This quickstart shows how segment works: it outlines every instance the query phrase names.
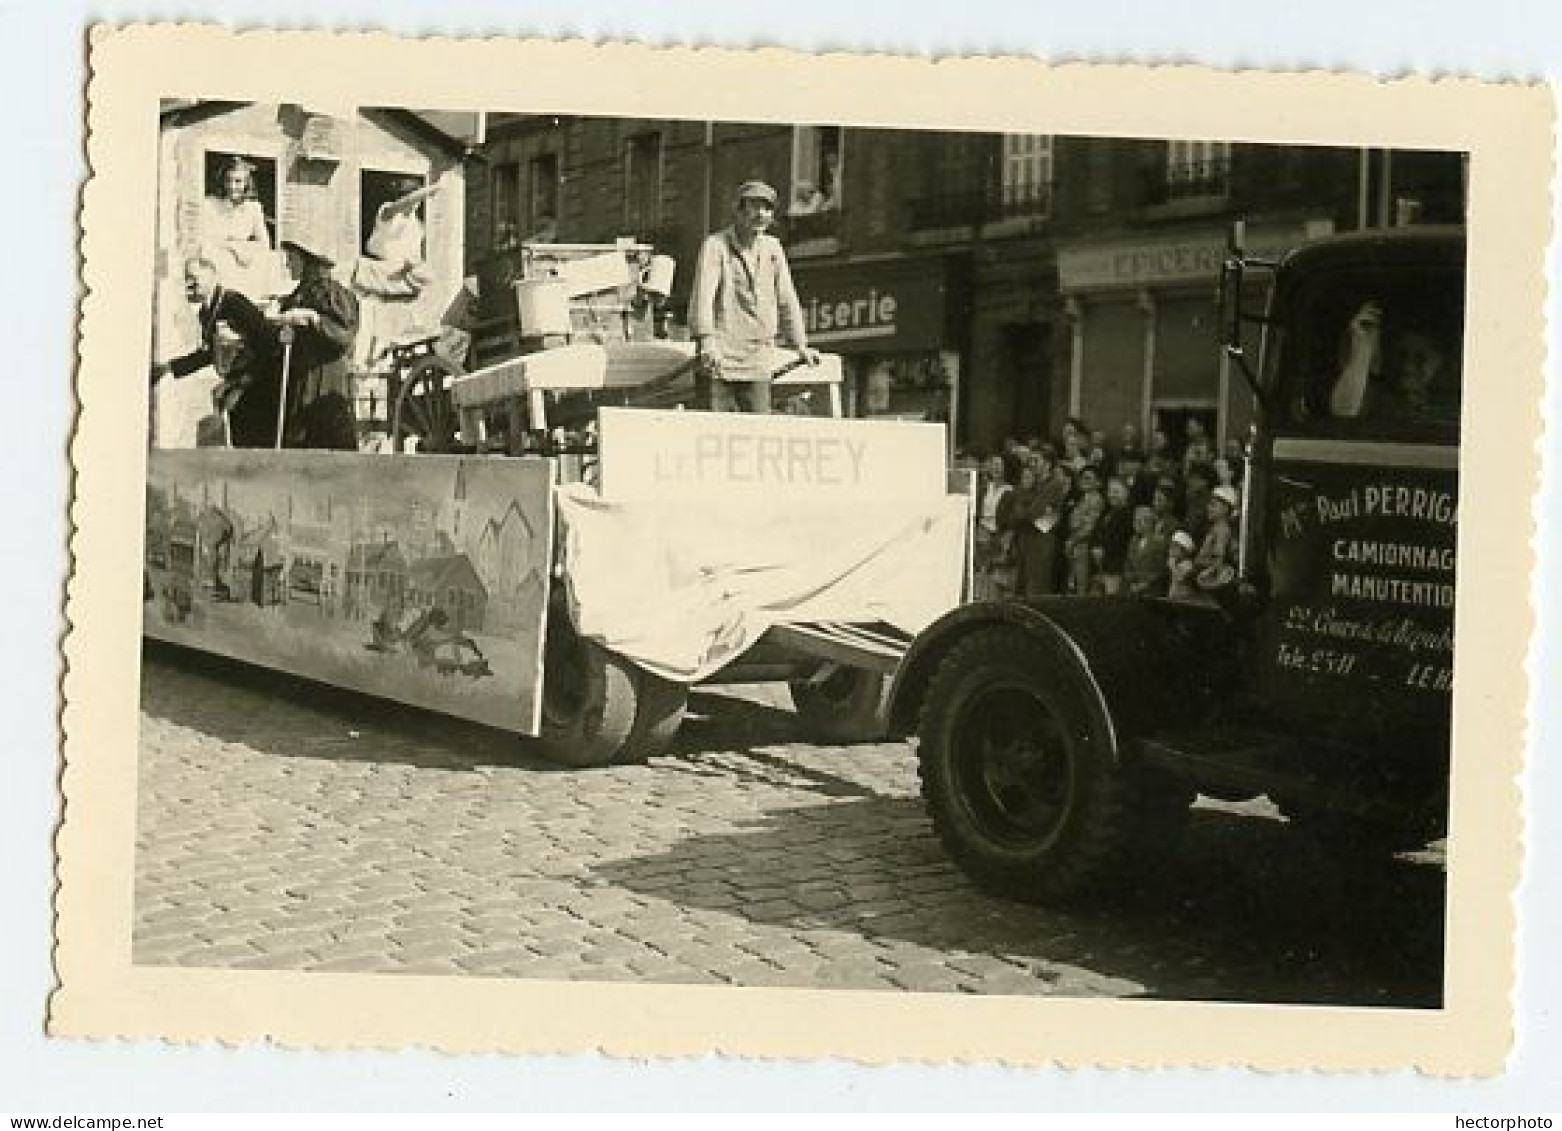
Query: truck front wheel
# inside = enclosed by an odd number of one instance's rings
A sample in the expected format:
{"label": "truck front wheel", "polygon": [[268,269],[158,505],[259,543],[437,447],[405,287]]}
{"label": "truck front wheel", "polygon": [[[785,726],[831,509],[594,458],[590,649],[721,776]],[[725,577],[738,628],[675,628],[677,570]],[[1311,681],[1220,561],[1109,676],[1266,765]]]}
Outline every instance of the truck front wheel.
{"label": "truck front wheel", "polygon": [[984,629],[954,647],[936,670],[928,689],[918,731],[921,786],[937,835],[956,862],[981,885],[1006,897],[1037,901],[1066,899],[1104,879],[1121,861],[1129,837],[1132,781],[1116,763],[1110,731],[1082,660],[1061,638],[1052,641],[1012,625]]}

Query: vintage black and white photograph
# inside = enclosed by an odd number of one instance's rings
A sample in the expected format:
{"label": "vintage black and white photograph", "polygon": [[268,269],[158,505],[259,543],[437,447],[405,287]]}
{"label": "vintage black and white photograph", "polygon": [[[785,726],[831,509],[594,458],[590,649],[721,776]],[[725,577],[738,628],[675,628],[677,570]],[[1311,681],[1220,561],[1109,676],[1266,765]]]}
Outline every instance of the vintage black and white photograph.
{"label": "vintage black and white photograph", "polygon": [[1014,999],[1345,1007],[1434,1018],[1449,1005],[1452,716],[1467,590],[1459,530],[1467,376],[1472,146],[1253,139],[1252,135],[864,124],[852,118],[566,112],[550,97],[467,105],[291,91],[280,72],[266,98],[165,89],[143,104],[156,179],[118,223],[146,233],[139,357],[118,357],[119,381],[146,378],[132,816],[127,961],[140,973],[282,972],[368,976],[370,988],[433,975],[463,983],[849,991],[893,999]]}

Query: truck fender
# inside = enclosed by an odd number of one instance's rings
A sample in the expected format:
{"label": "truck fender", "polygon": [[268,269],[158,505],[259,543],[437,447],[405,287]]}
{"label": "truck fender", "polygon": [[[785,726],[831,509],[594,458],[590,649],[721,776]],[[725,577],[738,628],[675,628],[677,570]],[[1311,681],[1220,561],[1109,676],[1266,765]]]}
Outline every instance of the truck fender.
{"label": "truck fender", "polygon": [[1093,690],[1107,725],[1116,757],[1130,737],[1195,723],[1218,705],[1218,665],[1202,663],[1200,658],[1230,654],[1219,649],[1233,633],[1228,618],[1218,609],[1164,601],[1098,597],[1053,597],[1022,601],[980,602],[955,609],[924,629],[913,642],[897,672],[888,707],[889,734],[900,739],[915,733],[927,689],[936,670],[953,648],[976,633],[1005,624],[1044,641],[1060,663],[1073,663]]}

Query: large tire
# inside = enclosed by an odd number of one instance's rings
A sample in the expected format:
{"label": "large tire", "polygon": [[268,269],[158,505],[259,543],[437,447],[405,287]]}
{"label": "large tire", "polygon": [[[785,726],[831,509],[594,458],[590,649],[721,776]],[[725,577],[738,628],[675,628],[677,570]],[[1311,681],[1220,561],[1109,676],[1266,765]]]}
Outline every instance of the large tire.
{"label": "large tire", "polygon": [[1061,640],[1045,639],[1013,625],[981,630],[954,647],[935,672],[927,691],[919,727],[919,768],[923,793],[937,835],[954,860],[981,886],[1007,897],[1038,902],[1065,900],[1103,883],[1121,869],[1131,845],[1136,781],[1116,761],[1111,731],[1082,660]]}
{"label": "large tire", "polygon": [[635,718],[630,734],[616,759],[617,763],[640,762],[664,753],[676,737],[685,714],[688,697],[688,686],[657,676],[638,668],[638,700]]}
{"label": "large tire", "polygon": [[838,667],[820,682],[798,679],[788,682],[791,698],[808,736],[816,741],[834,743],[863,743],[883,740],[887,731],[887,721],[882,709],[886,680],[882,673],[860,668]]}
{"label": "large tire", "polygon": [[562,617],[550,621],[544,653],[542,724],[539,741],[542,754],[555,763],[580,768],[606,766],[618,761],[633,730],[638,706],[638,671],[629,662],[593,642],[581,639]]}
{"label": "large tire", "polygon": [[550,621],[544,659],[545,667],[542,728],[539,740],[542,753],[553,762],[579,769],[639,762],[662,753],[674,738],[683,719],[688,687],[653,675],[598,644],[578,637],[565,614],[556,613]]}

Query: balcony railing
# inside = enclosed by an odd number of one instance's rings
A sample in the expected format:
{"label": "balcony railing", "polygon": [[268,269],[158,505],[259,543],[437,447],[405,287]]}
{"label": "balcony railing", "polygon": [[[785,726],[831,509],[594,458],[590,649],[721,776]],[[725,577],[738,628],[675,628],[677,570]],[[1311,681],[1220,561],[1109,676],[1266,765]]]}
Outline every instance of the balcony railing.
{"label": "balcony railing", "polygon": [[914,232],[981,225],[1005,220],[1042,218],[1050,212],[1052,191],[1050,184],[1000,185],[935,193],[912,199],[909,210],[909,226]]}

